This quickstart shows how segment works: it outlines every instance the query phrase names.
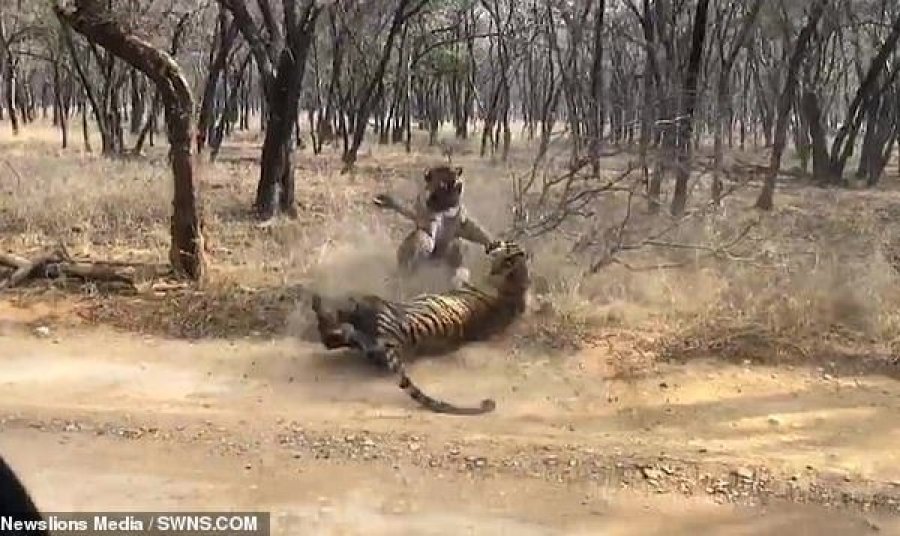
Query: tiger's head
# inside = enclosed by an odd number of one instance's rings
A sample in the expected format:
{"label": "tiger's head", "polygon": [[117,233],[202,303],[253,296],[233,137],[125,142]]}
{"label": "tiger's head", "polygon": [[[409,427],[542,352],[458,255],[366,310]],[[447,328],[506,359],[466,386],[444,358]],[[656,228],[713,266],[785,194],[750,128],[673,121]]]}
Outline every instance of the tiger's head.
{"label": "tiger's head", "polygon": [[487,251],[490,260],[489,283],[503,293],[522,294],[526,292],[531,284],[529,265],[531,258],[516,242],[510,241],[497,242],[495,246]]}
{"label": "tiger's head", "polygon": [[463,171],[461,167],[438,166],[427,169],[424,174],[426,194],[426,207],[430,210],[436,212],[442,212],[459,206],[463,190],[463,183],[461,178]]}
{"label": "tiger's head", "polygon": [[346,330],[352,319],[350,315],[352,310],[348,305],[353,305],[348,301],[342,308],[335,303],[326,304],[324,299],[319,293],[313,293],[311,302],[311,306],[316,318],[316,327],[320,340],[326,348],[331,349],[349,346],[350,342],[347,337]]}

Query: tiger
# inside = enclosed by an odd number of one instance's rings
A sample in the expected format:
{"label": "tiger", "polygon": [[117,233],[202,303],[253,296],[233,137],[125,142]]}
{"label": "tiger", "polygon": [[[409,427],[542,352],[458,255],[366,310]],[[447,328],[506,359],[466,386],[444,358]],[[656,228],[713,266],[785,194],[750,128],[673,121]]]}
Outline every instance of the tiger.
{"label": "tiger", "polygon": [[458,288],[469,281],[469,270],[463,266],[462,239],[481,245],[486,251],[498,245],[489,232],[470,216],[462,203],[463,183],[461,177],[464,170],[460,167],[439,166],[426,169],[424,175],[424,190],[418,195],[412,209],[390,194],[384,193],[375,197],[374,202],[377,206],[394,211],[414,223],[416,227],[401,241],[396,253],[397,261],[401,274],[411,275],[427,264],[435,264],[445,269],[452,288]]}
{"label": "tiger", "polygon": [[405,302],[392,301],[373,295],[351,298],[347,305],[329,310],[323,304],[323,297],[317,293],[312,296],[312,308],[315,313],[320,340],[327,349],[347,347],[358,349],[369,359],[399,376],[399,387],[418,403],[432,412],[459,415],[478,415],[493,411],[497,405],[491,398],[483,399],[479,407],[460,406],[430,397],[413,383],[406,371],[406,356],[410,351],[431,350],[443,353],[467,342],[487,339],[505,330],[525,312],[527,295],[530,284],[529,265],[530,257],[513,241],[499,243],[489,250],[490,268],[487,284],[480,288],[466,283],[460,288],[441,293],[422,294]]}

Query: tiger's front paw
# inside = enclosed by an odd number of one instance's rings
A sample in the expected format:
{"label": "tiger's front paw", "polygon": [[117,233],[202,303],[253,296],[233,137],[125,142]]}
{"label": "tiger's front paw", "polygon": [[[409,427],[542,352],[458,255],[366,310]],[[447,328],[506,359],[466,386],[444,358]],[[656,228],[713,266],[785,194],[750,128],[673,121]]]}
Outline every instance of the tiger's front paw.
{"label": "tiger's front paw", "polygon": [[470,280],[470,273],[468,269],[464,267],[460,267],[455,270],[453,275],[451,278],[451,288],[458,290],[464,287],[469,284]]}

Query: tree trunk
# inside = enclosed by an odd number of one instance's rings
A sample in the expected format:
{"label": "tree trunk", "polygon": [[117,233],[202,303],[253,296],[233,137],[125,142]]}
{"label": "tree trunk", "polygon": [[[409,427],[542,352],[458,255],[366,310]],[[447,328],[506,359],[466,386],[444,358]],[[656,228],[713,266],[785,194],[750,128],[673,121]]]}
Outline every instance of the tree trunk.
{"label": "tree trunk", "polygon": [[[299,109],[299,98],[307,57],[315,31],[315,23],[322,8],[313,0],[306,0],[302,13],[298,15],[297,0],[283,0],[284,30],[284,46],[280,46],[281,39],[266,41],[253,20],[245,0],[219,0],[220,4],[231,12],[235,23],[249,46],[259,71],[261,91],[264,97],[261,102],[263,108],[261,126],[265,133],[261,159],[261,170],[254,205],[258,218],[265,221],[275,216],[277,207],[290,216],[296,215],[294,195],[293,165],[291,157],[295,145],[293,133]],[[270,15],[264,8],[263,13],[270,31],[275,28]]]}
{"label": "tree trunk", "polygon": [[86,97],[82,95],[80,107],[83,145],[85,153],[92,153],[92,146],[90,140],[90,135],[88,123],[88,114]]}
{"label": "tree trunk", "polygon": [[407,20],[425,6],[428,0],[400,0],[395,10],[390,28],[377,65],[370,78],[358,94],[356,108],[353,119],[353,127],[351,143],[342,156],[345,171],[349,171],[356,162],[358,151],[363,141],[368,122],[375,107],[382,97],[381,84],[394,43],[398,34]]}
{"label": "tree trunk", "polygon": [[827,0],[817,0],[813,5],[807,22],[798,36],[788,63],[787,73],[781,93],[778,100],[777,115],[769,166],[762,188],[755,204],[760,210],[771,210],[774,205],[774,196],[777,177],[780,169],[782,155],[785,147],[787,126],[791,105],[797,82],[798,72],[811,39],[816,29],[817,24],[822,15]]}
{"label": "tree trunk", "polygon": [[221,74],[226,67],[231,50],[238,33],[237,27],[230,20],[225,9],[220,7],[218,45],[215,54],[210,60],[199,109],[196,136],[196,144],[198,153],[203,151],[211,125],[216,92]]}
{"label": "tree trunk", "polygon": [[18,135],[19,131],[19,124],[15,108],[15,72],[12,54],[8,46],[4,22],[4,18],[0,11],[0,68],[4,69],[3,77],[4,85],[0,90],[3,94],[5,102],[4,103],[8,112],[13,135]]}
{"label": "tree trunk", "polygon": [[[275,78],[269,92],[267,106],[269,111],[261,157],[261,174],[257,189],[255,208],[260,220],[270,220],[276,213],[276,206],[289,217],[296,217],[294,174],[292,155],[295,144],[293,139],[295,123],[299,112],[299,101],[307,56],[314,33],[316,20],[320,11],[313,2],[309,2],[299,21],[295,21],[296,27],[288,27],[286,33],[288,44],[282,51],[279,59]],[[286,2],[285,9],[292,9],[292,2]]]}
{"label": "tree trunk", "polygon": [[[868,165],[872,160],[875,150],[876,135],[880,121],[880,114],[882,107],[882,95],[874,95],[862,105],[866,126],[862,142],[857,170],[855,174],[857,179],[867,176],[867,169]],[[880,154],[880,147],[877,149]]]}
{"label": "tree trunk", "polygon": [[62,85],[58,57],[51,56],[52,72],[55,116],[61,133],[61,145],[64,150],[68,147],[68,122],[67,111],[63,108]]}
{"label": "tree trunk", "polygon": [[56,14],[61,21],[141,71],[154,82],[164,104],[170,151],[169,156],[174,178],[173,215],[171,219],[171,237],[170,260],[176,272],[195,280],[201,279],[205,271],[201,208],[198,191],[194,182],[194,173],[191,154],[193,106],[193,98],[187,81],[181,69],[170,55],[140,38],[128,34],[104,8],[101,0],[76,0],[72,2],[63,1],[54,6]]}
{"label": "tree trunk", "polygon": [[159,112],[160,104],[160,100],[158,90],[154,96],[152,101],[145,121],[139,132],[132,151],[133,154],[141,154],[143,151],[143,147],[154,126],[155,119]]}
{"label": "tree trunk", "polygon": [[[755,0],[743,20],[741,27],[727,56],[723,53],[721,62],[716,94],[716,114],[714,128],[714,154],[713,177],[711,192],[712,202],[716,205],[720,204],[723,186],[721,178],[723,165],[723,128],[726,121],[728,127],[729,147],[733,147],[733,120],[732,97],[730,92],[732,71],[739,52],[743,47],[753,27],[762,4],[762,0]],[[746,89],[741,95],[745,98],[747,93]],[[742,121],[742,140],[743,144],[743,119]]]}
{"label": "tree trunk", "polygon": [[898,14],[892,25],[891,31],[870,65],[849,107],[843,125],[833,140],[830,154],[831,166],[830,172],[833,180],[841,180],[847,161],[852,154],[856,139],[863,117],[862,108],[865,101],[869,99],[877,88],[879,79],[891,54],[895,49],[900,38],[900,14]]}
{"label": "tree trunk", "polygon": [[130,87],[131,93],[130,97],[131,103],[129,133],[134,135],[139,133],[145,110],[145,89],[138,76],[138,72],[133,70],[130,74]]}
{"label": "tree trunk", "polygon": [[824,183],[828,182],[829,168],[829,161],[826,134],[822,125],[821,112],[817,96],[811,91],[805,91],[801,98],[801,107],[800,111],[803,116],[803,122],[808,129],[811,146],[814,180]]}
{"label": "tree trunk", "polygon": [[679,118],[678,159],[675,188],[672,201],[671,212],[672,216],[680,216],[684,214],[687,201],[688,186],[691,170],[691,148],[693,136],[693,119],[697,96],[697,89],[706,31],[706,24],[709,0],[698,0],[693,26],[692,42],[687,74],[684,86],[684,104],[682,116]]}
{"label": "tree trunk", "polygon": [[594,15],[594,33],[593,56],[590,81],[589,110],[588,131],[590,138],[591,157],[594,175],[599,175],[599,166],[598,157],[600,150],[600,144],[603,133],[603,121],[604,113],[602,100],[603,96],[603,79],[602,75],[603,63],[603,48],[602,35],[604,20],[605,0],[600,0]]}
{"label": "tree trunk", "polygon": [[895,139],[895,134],[900,126],[897,121],[898,112],[890,106],[896,101],[896,90],[890,88],[876,99],[872,106],[871,116],[867,125],[867,132],[864,140],[860,162],[859,176],[866,179],[867,187],[873,187],[877,185],[881,178],[884,169],[891,156]]}

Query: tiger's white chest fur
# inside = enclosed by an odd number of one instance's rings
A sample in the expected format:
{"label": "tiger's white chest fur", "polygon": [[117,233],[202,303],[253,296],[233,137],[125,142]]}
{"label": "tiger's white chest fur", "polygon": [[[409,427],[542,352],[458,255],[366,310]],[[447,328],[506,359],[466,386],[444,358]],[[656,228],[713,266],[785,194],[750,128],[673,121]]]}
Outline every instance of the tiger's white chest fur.
{"label": "tiger's white chest fur", "polygon": [[442,211],[437,212],[433,211],[426,206],[426,198],[425,194],[420,194],[416,200],[417,223],[432,239],[434,243],[434,253],[438,255],[445,251],[452,241],[459,235],[460,229],[465,219],[465,211],[461,205]]}

